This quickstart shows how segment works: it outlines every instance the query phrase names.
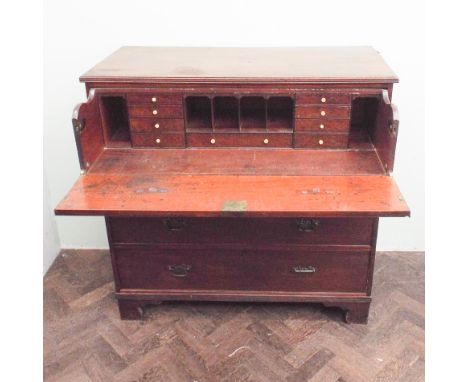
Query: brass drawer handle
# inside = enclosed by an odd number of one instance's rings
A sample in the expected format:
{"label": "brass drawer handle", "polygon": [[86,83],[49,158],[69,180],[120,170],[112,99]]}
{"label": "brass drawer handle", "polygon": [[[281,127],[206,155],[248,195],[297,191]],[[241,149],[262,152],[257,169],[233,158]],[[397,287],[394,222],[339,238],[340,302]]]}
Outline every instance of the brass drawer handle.
{"label": "brass drawer handle", "polygon": [[298,228],[299,231],[304,232],[311,232],[316,231],[320,223],[319,220],[315,219],[308,219],[302,218],[296,220],[296,224]]}
{"label": "brass drawer handle", "polygon": [[295,266],[297,267],[293,267],[294,274],[295,273],[316,273],[316,268],[312,266]]}
{"label": "brass drawer handle", "polygon": [[172,265],[168,266],[168,270],[170,271],[173,276],[178,277],[186,277],[188,273],[191,269],[192,267],[189,265],[183,264],[179,264],[181,265]]}
{"label": "brass drawer handle", "polygon": [[171,231],[181,231],[186,225],[186,220],[181,218],[168,218],[163,220],[163,222],[166,228]]}

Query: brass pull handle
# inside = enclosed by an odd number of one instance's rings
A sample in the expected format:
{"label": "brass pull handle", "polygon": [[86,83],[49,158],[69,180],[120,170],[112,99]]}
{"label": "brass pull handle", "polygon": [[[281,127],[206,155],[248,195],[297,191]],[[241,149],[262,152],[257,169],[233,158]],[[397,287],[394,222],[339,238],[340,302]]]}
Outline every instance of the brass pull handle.
{"label": "brass pull handle", "polygon": [[293,272],[296,273],[316,273],[316,268],[312,266],[295,266],[297,267],[293,267]]}
{"label": "brass pull handle", "polygon": [[168,270],[170,271],[173,276],[178,277],[186,277],[188,273],[191,269],[192,267],[189,265],[183,264],[179,264],[181,265],[172,265],[168,266]]}
{"label": "brass pull handle", "polygon": [[186,222],[184,219],[178,218],[167,218],[169,219],[164,219],[164,224],[167,229],[171,231],[180,231],[186,226]]}
{"label": "brass pull handle", "polygon": [[296,224],[300,232],[311,232],[316,231],[320,223],[319,220],[315,219],[308,219],[302,218],[296,220]]}

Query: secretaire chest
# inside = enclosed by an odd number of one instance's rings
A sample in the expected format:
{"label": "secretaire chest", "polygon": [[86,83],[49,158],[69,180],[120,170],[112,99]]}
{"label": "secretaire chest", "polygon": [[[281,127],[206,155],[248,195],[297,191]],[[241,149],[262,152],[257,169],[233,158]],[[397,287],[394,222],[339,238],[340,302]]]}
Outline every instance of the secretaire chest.
{"label": "secretaire chest", "polygon": [[88,99],[73,110],[73,124],[82,175],[56,209],[56,214],[105,216],[121,318],[140,318],[146,305],[175,300],[315,302],[344,308],[348,322],[366,322],[371,300],[373,269],[379,216],[409,216],[409,210],[392,177],[398,129],[398,111],[391,101],[393,85],[398,80],[375,50],[365,47],[343,48],[170,48],[124,47],[80,77],[86,85]]}

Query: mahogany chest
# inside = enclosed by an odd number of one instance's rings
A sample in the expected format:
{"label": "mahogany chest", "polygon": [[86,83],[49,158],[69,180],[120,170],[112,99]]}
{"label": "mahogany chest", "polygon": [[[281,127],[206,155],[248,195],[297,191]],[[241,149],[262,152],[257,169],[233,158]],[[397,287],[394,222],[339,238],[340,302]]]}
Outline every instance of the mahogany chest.
{"label": "mahogany chest", "polygon": [[56,209],[58,215],[99,215],[105,217],[115,280],[116,293],[122,319],[141,319],[145,305],[171,300],[306,302],[343,308],[347,322],[366,323],[369,311],[379,216],[409,216],[409,210],[391,175],[394,159],[398,129],[398,111],[391,101],[393,85],[398,80],[376,51],[370,47],[327,48],[173,48],[123,47],[82,76],[88,99],[73,110],[73,124],[82,175]]}

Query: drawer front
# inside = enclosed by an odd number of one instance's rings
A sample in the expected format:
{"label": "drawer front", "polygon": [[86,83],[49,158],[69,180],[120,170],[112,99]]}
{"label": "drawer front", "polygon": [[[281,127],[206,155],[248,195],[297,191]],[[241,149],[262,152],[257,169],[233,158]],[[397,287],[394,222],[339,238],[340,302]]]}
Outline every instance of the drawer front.
{"label": "drawer front", "polygon": [[347,148],[348,144],[348,134],[296,134],[294,139],[296,148],[305,148],[328,149],[342,149]]}
{"label": "drawer front", "polygon": [[350,94],[342,93],[327,93],[317,92],[315,93],[300,93],[296,94],[296,105],[307,104],[350,104]]}
{"label": "drawer front", "polygon": [[326,249],[258,249],[254,250],[210,248],[204,249],[199,248],[175,249],[162,246],[154,247],[114,247],[113,252],[119,276],[121,289],[174,290],[227,290],[337,292],[366,292],[367,276],[370,252],[365,251],[330,251]]}
{"label": "drawer front", "polygon": [[310,244],[363,245],[370,245],[372,237],[374,220],[369,218],[347,218],[298,219],[290,218],[279,219],[269,218],[108,218],[110,236],[112,243],[125,243],[129,244],[140,243],[185,243],[206,244],[210,243],[243,244],[263,244],[267,245],[282,244],[299,244],[306,245]]}
{"label": "drawer front", "polygon": [[158,148],[185,147],[185,138],[184,134],[173,134],[169,133],[165,134],[161,133],[132,133],[132,147],[151,147]]}
{"label": "drawer front", "polygon": [[183,110],[182,105],[160,105],[162,106],[154,105],[130,105],[128,108],[130,118],[139,117],[147,117],[170,118],[183,118]]}
{"label": "drawer front", "polygon": [[187,146],[190,147],[266,147],[292,147],[292,134],[269,133],[265,132],[265,133],[214,133],[187,133]]}
{"label": "drawer front", "polygon": [[155,105],[164,104],[169,104],[182,105],[182,94],[167,94],[144,92],[140,93],[133,93],[127,94],[127,101],[129,105],[142,104],[151,104]]}
{"label": "drawer front", "polygon": [[329,119],[327,118],[336,119],[350,119],[350,107],[348,106],[314,105],[309,106],[296,106],[296,118],[310,118]]}
{"label": "drawer front", "polygon": [[170,119],[148,118],[136,118],[130,120],[130,127],[132,131],[137,132],[144,132],[148,133],[157,132],[165,132],[184,131],[184,119]]}
{"label": "drawer front", "polygon": [[321,133],[326,132],[332,132],[347,133],[349,130],[349,119],[331,119],[327,120],[321,119],[295,119],[295,130],[299,132],[303,131],[306,132],[317,132]]}

